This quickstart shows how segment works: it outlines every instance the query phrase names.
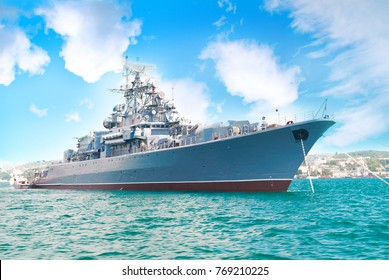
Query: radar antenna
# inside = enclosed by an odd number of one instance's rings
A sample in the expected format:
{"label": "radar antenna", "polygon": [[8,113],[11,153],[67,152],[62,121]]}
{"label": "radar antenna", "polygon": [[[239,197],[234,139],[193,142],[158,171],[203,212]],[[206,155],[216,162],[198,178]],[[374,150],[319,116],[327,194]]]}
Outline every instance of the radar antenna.
{"label": "radar antenna", "polygon": [[153,64],[145,64],[130,62],[128,61],[128,57],[127,55],[124,63],[123,66],[123,71],[122,73],[123,77],[126,77],[126,81],[125,90],[129,89],[130,87],[129,78],[130,74],[135,76],[135,82],[139,82],[140,80],[140,75],[142,75],[146,73],[146,71],[150,71],[155,69],[157,67]]}
{"label": "radar antenna", "polygon": [[[123,65],[122,75],[126,78],[125,80],[125,84],[118,89],[111,89],[110,92],[122,93],[126,99],[126,103],[127,107],[126,113],[132,113],[136,119],[136,116],[145,105],[148,102],[152,99],[151,93],[154,92],[155,87],[153,83],[149,79],[145,81],[141,81],[140,76],[146,74],[146,72],[152,70],[156,68],[156,66],[152,64],[145,64],[130,62],[128,61],[128,57],[127,55]],[[130,81],[130,76],[134,76],[134,80]]]}
{"label": "radar antenna", "polygon": [[123,76],[125,76],[128,80],[128,76],[131,75],[135,75],[136,79],[141,74],[145,74],[147,70],[148,71],[154,70],[157,67],[153,64],[145,64],[130,62],[128,61],[128,57],[127,55],[123,66]]}
{"label": "radar antenna", "polygon": [[130,82],[129,77],[132,75],[136,76],[135,77],[136,82],[140,81],[140,75],[144,75],[148,71],[150,71],[156,69],[156,65],[152,64],[145,64],[130,62],[128,60],[128,56],[126,56],[123,66],[122,72],[122,76],[126,78],[126,82],[124,86],[120,86],[120,89],[110,89],[111,92],[119,93],[126,92],[131,88],[130,86]]}
{"label": "radar antenna", "polygon": [[145,64],[129,62],[128,63],[127,59],[124,65],[124,75],[129,74],[134,74],[132,75],[141,74],[145,74],[146,71],[154,70],[156,67],[155,65],[151,64]]}

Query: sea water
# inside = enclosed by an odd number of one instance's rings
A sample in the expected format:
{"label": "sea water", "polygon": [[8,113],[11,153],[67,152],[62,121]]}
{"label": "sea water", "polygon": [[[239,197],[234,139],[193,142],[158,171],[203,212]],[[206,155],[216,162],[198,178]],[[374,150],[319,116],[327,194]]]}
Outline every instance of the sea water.
{"label": "sea water", "polygon": [[311,190],[308,180],[294,180],[286,193],[230,193],[172,192],[28,190],[16,190],[9,186],[0,186],[0,259],[162,259],[166,260],[187,259],[314,259],[389,259],[389,186],[377,179],[313,179],[315,194]]}

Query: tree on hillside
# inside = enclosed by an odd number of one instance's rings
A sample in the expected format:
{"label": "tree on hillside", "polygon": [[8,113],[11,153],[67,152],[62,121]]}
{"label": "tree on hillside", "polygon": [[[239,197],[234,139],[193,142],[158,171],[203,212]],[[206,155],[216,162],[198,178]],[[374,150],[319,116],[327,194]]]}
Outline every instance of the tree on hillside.
{"label": "tree on hillside", "polygon": [[0,171],[0,180],[7,180],[7,181],[11,179],[11,175],[9,173],[2,171]]}

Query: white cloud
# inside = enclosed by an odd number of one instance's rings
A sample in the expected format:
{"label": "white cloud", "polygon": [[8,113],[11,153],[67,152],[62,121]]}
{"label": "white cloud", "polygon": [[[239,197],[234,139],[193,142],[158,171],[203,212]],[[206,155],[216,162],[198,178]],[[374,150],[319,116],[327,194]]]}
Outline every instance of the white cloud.
{"label": "white cloud", "polygon": [[77,122],[81,121],[81,119],[78,112],[71,112],[67,114],[66,115],[66,122],[70,122],[72,121]]}
{"label": "white cloud", "polygon": [[129,15],[130,7],[123,4],[119,4],[114,1],[71,1],[55,2],[50,7],[43,7],[36,10],[36,14],[44,17],[46,21],[46,26],[62,36],[65,41],[60,54],[65,59],[65,68],[71,72],[83,78],[86,82],[93,83],[100,79],[102,75],[108,72],[121,70],[122,64],[122,56],[130,44],[136,44],[136,36],[140,35],[141,31],[141,22],[138,20],[129,21]]}
{"label": "white cloud", "polygon": [[272,49],[266,45],[260,45],[253,41],[239,40],[240,41],[212,42],[201,52],[200,59],[214,59],[217,75],[224,84],[231,95],[242,97],[245,103],[260,102],[265,102],[272,107],[284,106],[291,103],[297,99],[298,95],[297,89],[299,82],[298,77],[300,70],[298,66],[287,67],[280,64],[274,54]]}
{"label": "white cloud", "polygon": [[80,106],[81,106],[85,105],[89,110],[93,109],[94,105],[91,100],[87,99],[89,98],[85,98],[80,102]]}
{"label": "white cloud", "polygon": [[144,41],[152,41],[157,39],[158,38],[154,35],[143,35],[142,38]]}
{"label": "white cloud", "polygon": [[43,109],[40,109],[33,104],[31,104],[30,108],[29,106],[29,111],[33,113],[39,117],[46,117],[47,115],[48,110],[47,108]]}
{"label": "white cloud", "polygon": [[227,20],[228,19],[224,16],[223,15],[220,19],[213,23],[213,25],[217,27],[221,27],[225,25]]}
{"label": "white cloud", "polygon": [[346,146],[367,138],[371,135],[377,134],[385,130],[389,125],[389,121],[387,117],[387,111],[388,101],[386,97],[383,103],[381,102],[382,98],[377,98],[360,106],[345,109],[337,116],[337,120],[343,122],[343,125],[335,130],[335,133],[327,137],[327,142],[330,144],[334,144],[338,146]]}
{"label": "white cloud", "polygon": [[235,14],[237,9],[237,5],[235,4],[230,0],[218,0],[218,5],[221,9],[222,8],[226,7],[226,12],[231,12],[231,11]]}
{"label": "white cloud", "polygon": [[[267,0],[265,7],[270,11],[275,11],[285,9],[289,10],[293,21],[291,26],[301,33],[311,33],[315,40],[311,46],[316,49],[310,53],[310,58],[321,57],[328,57],[332,61],[328,64],[331,69],[330,82],[329,88],[323,92],[323,95],[346,99],[348,107],[344,108],[339,114],[342,125],[329,139],[333,144],[344,145],[359,141],[360,137],[353,132],[358,128],[363,128],[363,136],[377,135],[388,130],[387,111],[389,104],[389,57],[387,53],[389,46],[389,2],[385,0],[369,1],[348,0],[340,1],[333,0],[321,1],[299,0],[294,1],[286,0]],[[359,99],[358,104],[350,103],[351,99]]]}
{"label": "white cloud", "polygon": [[27,72],[31,75],[44,73],[43,67],[49,63],[50,59],[45,51],[30,42],[26,35],[21,29],[12,27],[7,27],[3,25],[0,25],[0,84],[7,86],[13,82],[15,78],[15,72],[18,70],[22,72]]}
{"label": "white cloud", "polygon": [[223,112],[223,107],[225,103],[225,100],[221,101],[223,102],[215,103],[210,104],[215,108],[216,112],[220,114],[221,113]]}
{"label": "white cloud", "polygon": [[187,118],[195,122],[204,123],[209,121],[208,109],[211,105],[208,92],[207,86],[203,83],[197,82],[190,78],[186,78],[174,80],[166,80],[159,78],[158,88],[166,93],[164,94],[169,97],[173,94],[174,99],[174,103],[178,111],[180,116]]}

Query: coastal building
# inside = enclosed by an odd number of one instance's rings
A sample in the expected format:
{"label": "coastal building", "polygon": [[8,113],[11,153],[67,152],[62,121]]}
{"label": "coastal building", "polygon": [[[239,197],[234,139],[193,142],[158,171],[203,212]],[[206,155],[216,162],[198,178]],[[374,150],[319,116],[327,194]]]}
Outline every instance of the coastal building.
{"label": "coastal building", "polygon": [[[389,177],[389,158],[385,154],[382,156],[359,156],[351,158],[344,154],[320,154],[318,155],[307,155],[307,162],[311,176],[321,178],[336,178],[359,177],[373,177],[373,173],[381,177]],[[306,178],[308,175],[308,170],[307,166],[304,162],[300,167],[296,177],[301,178]],[[363,153],[361,152],[354,152],[354,154]]]}

